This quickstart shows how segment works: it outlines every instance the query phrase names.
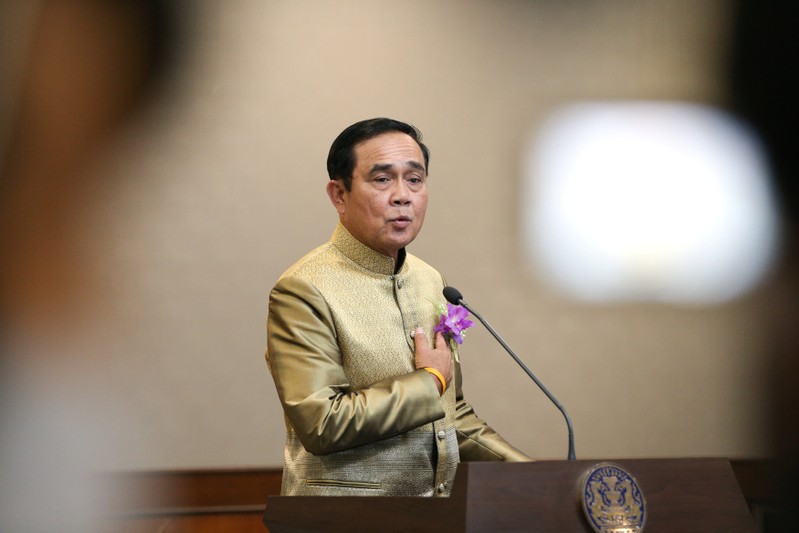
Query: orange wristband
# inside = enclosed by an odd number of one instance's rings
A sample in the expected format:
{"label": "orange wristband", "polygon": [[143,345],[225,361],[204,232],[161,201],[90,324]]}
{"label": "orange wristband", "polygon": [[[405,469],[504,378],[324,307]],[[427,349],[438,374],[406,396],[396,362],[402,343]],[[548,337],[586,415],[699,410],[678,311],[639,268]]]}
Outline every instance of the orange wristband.
{"label": "orange wristband", "polygon": [[440,382],[442,386],[442,390],[441,395],[443,395],[446,390],[447,386],[446,382],[443,376],[439,371],[434,368],[430,367],[424,367],[423,369],[436,377]]}

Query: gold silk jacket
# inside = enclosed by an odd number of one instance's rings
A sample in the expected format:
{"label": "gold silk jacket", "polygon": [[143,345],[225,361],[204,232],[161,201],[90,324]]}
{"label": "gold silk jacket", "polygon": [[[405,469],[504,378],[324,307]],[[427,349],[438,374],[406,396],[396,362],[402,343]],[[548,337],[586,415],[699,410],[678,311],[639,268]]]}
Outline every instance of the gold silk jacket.
{"label": "gold silk jacket", "polygon": [[421,326],[432,343],[438,303],[443,301],[443,279],[437,271],[414,256],[400,252],[400,269],[395,273],[394,260],[363,245],[339,223],[330,241],[306,255],[282,275],[270,294],[266,358],[284,411],[287,435],[281,495],[448,496],[459,460],[531,460],[479,419],[462,396],[460,367],[456,357],[454,382],[441,397],[429,372],[415,369],[412,331]]}

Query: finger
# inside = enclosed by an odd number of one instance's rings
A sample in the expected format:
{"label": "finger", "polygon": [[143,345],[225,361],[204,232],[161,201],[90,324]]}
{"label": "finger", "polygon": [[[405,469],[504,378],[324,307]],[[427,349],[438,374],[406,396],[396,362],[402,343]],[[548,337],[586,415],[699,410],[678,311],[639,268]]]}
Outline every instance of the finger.
{"label": "finger", "polygon": [[414,343],[417,350],[421,348],[429,348],[429,344],[423,329],[420,327],[415,329],[414,336]]}

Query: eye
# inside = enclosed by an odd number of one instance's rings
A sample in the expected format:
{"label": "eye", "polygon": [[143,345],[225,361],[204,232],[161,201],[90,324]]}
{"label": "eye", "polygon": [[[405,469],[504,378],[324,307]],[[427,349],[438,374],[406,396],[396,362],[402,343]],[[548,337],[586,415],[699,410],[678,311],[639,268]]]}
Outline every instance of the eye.
{"label": "eye", "polygon": [[423,178],[418,175],[408,175],[405,179],[408,184],[415,189],[419,188],[424,182]]}

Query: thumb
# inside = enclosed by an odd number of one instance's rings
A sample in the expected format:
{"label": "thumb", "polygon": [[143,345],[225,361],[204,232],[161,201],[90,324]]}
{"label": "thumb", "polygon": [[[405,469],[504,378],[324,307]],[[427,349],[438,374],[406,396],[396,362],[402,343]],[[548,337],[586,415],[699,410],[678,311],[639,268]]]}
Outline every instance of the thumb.
{"label": "thumb", "polygon": [[447,346],[447,348],[449,348],[449,344],[447,343],[445,338],[443,332],[440,331],[436,333],[435,339],[435,343],[434,347],[436,348],[440,348],[442,346]]}

